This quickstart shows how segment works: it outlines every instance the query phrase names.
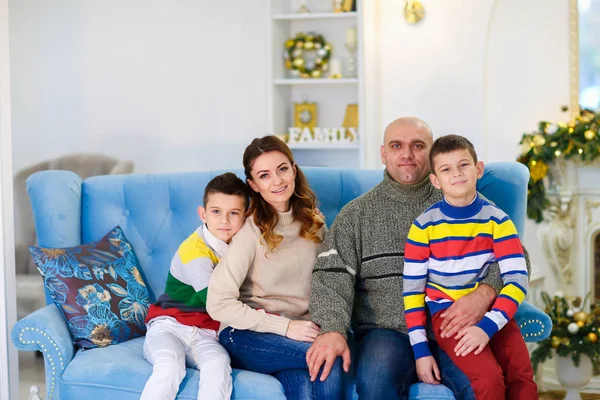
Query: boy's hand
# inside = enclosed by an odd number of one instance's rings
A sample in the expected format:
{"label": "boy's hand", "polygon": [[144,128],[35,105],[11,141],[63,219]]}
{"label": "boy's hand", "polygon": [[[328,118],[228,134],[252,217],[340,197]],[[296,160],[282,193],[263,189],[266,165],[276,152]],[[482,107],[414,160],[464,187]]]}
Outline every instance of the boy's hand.
{"label": "boy's hand", "polygon": [[489,336],[480,328],[476,326],[472,326],[463,329],[458,333],[457,338],[459,341],[454,350],[457,356],[465,356],[469,354],[473,351],[475,355],[480,354],[490,340]]}
{"label": "boy's hand", "polygon": [[423,357],[416,360],[416,364],[417,374],[420,380],[425,383],[434,384],[439,384],[441,379],[439,369],[435,360],[433,356],[426,356],[428,357]]}

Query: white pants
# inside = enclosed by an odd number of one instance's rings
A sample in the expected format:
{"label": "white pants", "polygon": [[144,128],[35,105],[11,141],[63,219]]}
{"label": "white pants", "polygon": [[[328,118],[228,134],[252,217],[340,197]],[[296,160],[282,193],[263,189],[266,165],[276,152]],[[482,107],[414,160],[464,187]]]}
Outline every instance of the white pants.
{"label": "white pants", "polygon": [[186,375],[186,366],[200,370],[200,378],[198,394],[198,400],[209,400],[230,399],[232,387],[230,360],[228,353],[220,344],[215,331],[182,325],[173,319],[168,318],[151,321],[146,336],[143,349],[144,358],[153,366],[153,372],[142,393],[141,400],[160,400],[175,399],[181,383]]}

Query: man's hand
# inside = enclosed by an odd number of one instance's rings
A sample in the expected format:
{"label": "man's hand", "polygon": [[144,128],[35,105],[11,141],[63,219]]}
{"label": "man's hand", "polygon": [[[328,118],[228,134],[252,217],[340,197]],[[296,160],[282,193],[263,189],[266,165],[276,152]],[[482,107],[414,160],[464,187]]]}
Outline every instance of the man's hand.
{"label": "man's hand", "polygon": [[448,338],[453,336],[466,327],[472,326],[481,320],[495,299],[496,293],[494,289],[488,285],[482,284],[474,291],[458,299],[445,311],[440,315],[443,319],[441,326],[441,338]]}
{"label": "man's hand", "polygon": [[457,356],[465,356],[474,351],[474,355],[481,353],[491,338],[482,329],[477,326],[470,326],[470,327],[462,329],[456,337],[461,341],[456,345],[454,350]]}
{"label": "man's hand", "polygon": [[307,352],[306,356],[306,360],[308,367],[311,381],[315,380],[324,362],[325,364],[320,380],[323,381],[327,378],[338,356],[343,357],[343,370],[348,373],[351,361],[349,348],[345,338],[339,332],[329,332],[317,337],[317,338]]}
{"label": "man's hand", "polygon": [[439,384],[441,379],[439,369],[435,360],[433,356],[426,356],[428,357],[423,357],[416,360],[416,366],[417,374],[420,380],[425,383],[434,384]]}

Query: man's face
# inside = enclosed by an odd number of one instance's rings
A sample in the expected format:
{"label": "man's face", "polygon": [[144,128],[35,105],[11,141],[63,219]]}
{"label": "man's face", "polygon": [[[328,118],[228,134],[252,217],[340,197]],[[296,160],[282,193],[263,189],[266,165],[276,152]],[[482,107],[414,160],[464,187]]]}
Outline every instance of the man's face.
{"label": "man's face", "polygon": [[381,159],[391,177],[397,182],[403,184],[413,184],[419,182],[427,176],[430,171],[428,158],[433,139],[427,129],[411,123],[403,122],[390,124],[385,132],[384,143],[381,147]]}

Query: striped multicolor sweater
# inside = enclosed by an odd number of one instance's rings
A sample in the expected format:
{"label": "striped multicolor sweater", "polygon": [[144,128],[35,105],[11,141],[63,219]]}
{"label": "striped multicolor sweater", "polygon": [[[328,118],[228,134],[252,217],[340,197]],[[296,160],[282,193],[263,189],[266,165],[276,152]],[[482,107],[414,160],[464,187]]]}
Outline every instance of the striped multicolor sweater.
{"label": "striped multicolor sweater", "polygon": [[156,303],[150,306],[146,322],[158,317],[170,317],[175,319],[183,325],[194,326],[207,329],[218,330],[220,324],[210,317],[206,311],[206,301],[209,281],[214,268],[229,246],[211,234],[206,225],[202,225],[181,244],[172,260],[167,279],[165,291],[158,299]]}
{"label": "striped multicolor sweater", "polygon": [[464,207],[455,207],[443,200],[436,203],[415,220],[409,232],[405,249],[404,290],[404,302],[410,339],[416,359],[430,355],[425,329],[426,323],[426,303],[432,315],[446,309],[457,299],[475,290],[487,274],[490,263],[497,260],[504,285],[491,309],[477,325],[491,337],[510,320],[525,297],[528,284],[527,268],[522,246],[515,226],[504,212],[478,195],[472,203]]}

